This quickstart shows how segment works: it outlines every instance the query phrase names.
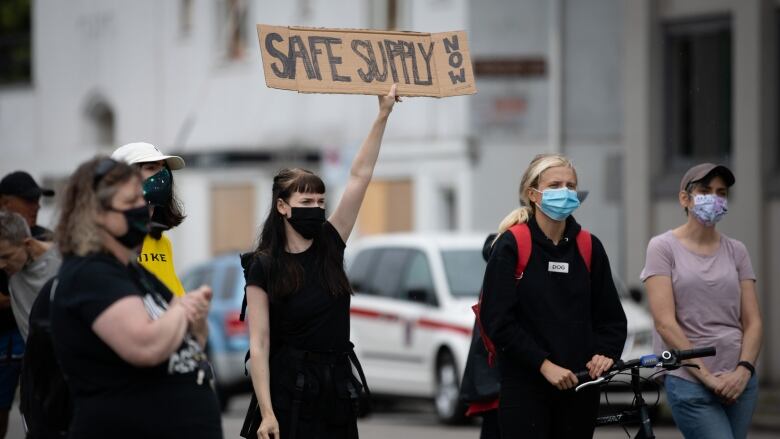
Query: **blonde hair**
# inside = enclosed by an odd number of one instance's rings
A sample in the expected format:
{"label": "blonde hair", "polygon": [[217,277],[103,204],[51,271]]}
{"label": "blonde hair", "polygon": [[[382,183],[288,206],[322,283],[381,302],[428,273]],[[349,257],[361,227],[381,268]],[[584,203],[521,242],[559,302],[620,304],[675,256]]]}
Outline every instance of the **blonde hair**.
{"label": "blonde hair", "polygon": [[519,190],[519,199],[520,207],[509,213],[499,224],[498,231],[499,236],[504,232],[516,224],[527,223],[531,216],[535,211],[535,207],[530,201],[528,197],[528,190],[531,188],[538,188],[539,181],[542,173],[547,170],[554,167],[567,167],[572,169],[576,173],[573,163],[566,157],[560,154],[538,154],[530,163],[522,177]]}
{"label": "blonde hair", "polygon": [[111,201],[121,185],[134,177],[140,178],[140,172],[126,163],[115,161],[114,165],[102,175],[96,175],[99,167],[105,162],[112,159],[105,156],[98,156],[81,164],[69,179],[61,203],[61,214],[55,233],[55,239],[60,251],[64,255],[72,254],[82,256],[99,251],[103,248],[99,225],[96,221],[96,217],[99,212],[111,206]]}

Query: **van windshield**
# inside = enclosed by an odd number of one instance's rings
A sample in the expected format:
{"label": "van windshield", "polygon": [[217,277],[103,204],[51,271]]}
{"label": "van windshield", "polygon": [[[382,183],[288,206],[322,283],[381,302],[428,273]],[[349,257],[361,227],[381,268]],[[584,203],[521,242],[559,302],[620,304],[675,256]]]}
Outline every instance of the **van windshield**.
{"label": "van windshield", "polygon": [[482,256],[481,249],[460,249],[458,250],[442,250],[442,256],[446,274],[451,293],[456,297],[477,297],[481,288],[486,264]]}

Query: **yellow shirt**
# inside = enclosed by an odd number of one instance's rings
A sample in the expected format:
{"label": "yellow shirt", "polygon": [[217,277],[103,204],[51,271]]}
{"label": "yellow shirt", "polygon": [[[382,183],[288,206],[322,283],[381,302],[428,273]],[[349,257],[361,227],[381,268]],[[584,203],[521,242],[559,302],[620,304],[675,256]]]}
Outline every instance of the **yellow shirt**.
{"label": "yellow shirt", "polygon": [[158,240],[147,234],[138,258],[139,263],[147,270],[156,276],[175,296],[180,297],[185,294],[184,288],[176,273],[174,268],[172,248],[170,240],[164,235]]}

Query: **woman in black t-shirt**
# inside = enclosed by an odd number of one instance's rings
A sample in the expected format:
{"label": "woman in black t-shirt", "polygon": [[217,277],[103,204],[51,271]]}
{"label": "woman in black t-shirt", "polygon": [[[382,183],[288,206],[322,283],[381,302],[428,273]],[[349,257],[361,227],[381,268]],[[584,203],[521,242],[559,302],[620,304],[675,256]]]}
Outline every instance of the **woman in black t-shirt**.
{"label": "woman in black t-shirt", "polygon": [[343,268],[343,255],[345,244],[352,230],[374,169],[388,117],[396,101],[395,84],[388,95],[379,97],[379,114],[353,162],[346,188],[339,204],[329,219],[325,219],[325,185],[317,175],[301,169],[284,169],[274,178],[271,210],[264,224],[254,261],[248,274],[246,294],[250,334],[250,371],[262,421],[255,433],[263,439],[328,438],[348,439],[357,437],[355,401],[360,392],[360,383],[352,376],[349,357],[354,356],[349,339],[349,309],[351,290]]}
{"label": "woman in black t-shirt", "polygon": [[74,401],[74,413],[69,434],[72,438],[169,438],[176,437],[214,439],[222,437],[220,415],[215,395],[209,384],[209,368],[202,349],[206,339],[206,318],[212,291],[204,286],[178,299],[157,279],[137,264],[136,255],[149,227],[149,211],[143,197],[140,174],[130,166],[107,158],[98,157],[81,165],[71,177],[65,192],[61,218],[57,228],[57,242],[64,257],[57,279],[51,310],[51,320],[54,349]]}

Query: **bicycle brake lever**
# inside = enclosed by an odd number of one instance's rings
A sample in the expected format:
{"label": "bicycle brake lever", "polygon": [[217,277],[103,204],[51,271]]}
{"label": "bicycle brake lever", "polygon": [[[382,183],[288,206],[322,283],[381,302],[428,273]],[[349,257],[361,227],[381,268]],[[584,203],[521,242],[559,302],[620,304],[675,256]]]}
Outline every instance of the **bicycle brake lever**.
{"label": "bicycle brake lever", "polygon": [[600,377],[595,380],[587,382],[579,385],[575,388],[575,392],[587,387],[594,385],[596,385],[606,381],[605,377]]}

